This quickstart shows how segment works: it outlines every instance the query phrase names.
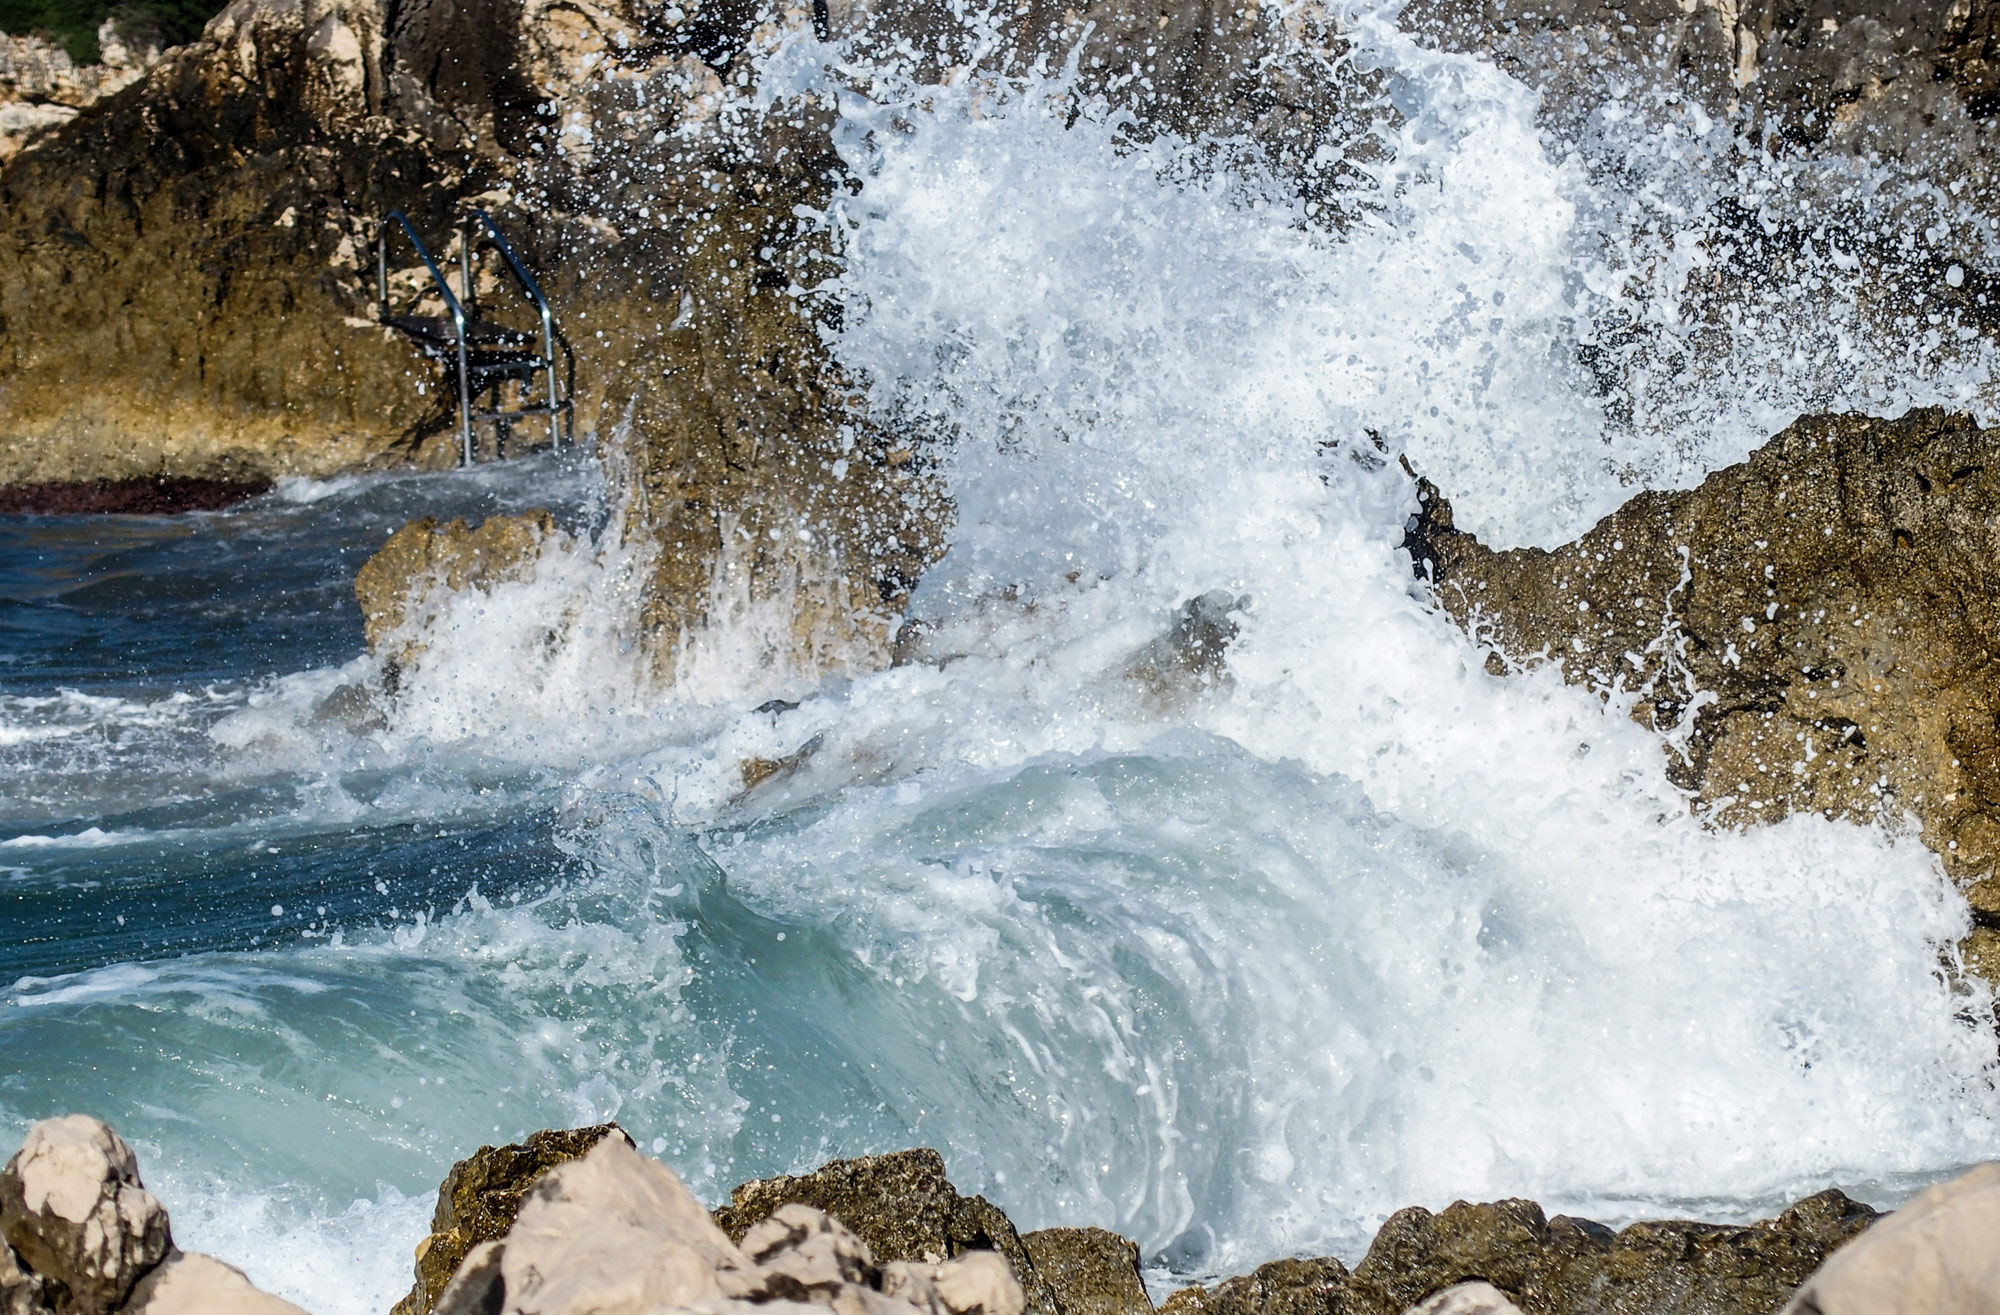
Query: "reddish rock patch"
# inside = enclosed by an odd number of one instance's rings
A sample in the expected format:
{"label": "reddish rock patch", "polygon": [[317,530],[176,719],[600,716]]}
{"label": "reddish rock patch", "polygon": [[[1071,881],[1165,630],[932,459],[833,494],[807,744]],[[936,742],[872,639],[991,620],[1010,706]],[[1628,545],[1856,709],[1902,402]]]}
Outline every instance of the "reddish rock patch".
{"label": "reddish rock patch", "polygon": [[272,484],[267,479],[243,482],[216,479],[159,477],[70,483],[47,483],[0,486],[0,514],[57,515],[104,514],[152,515],[221,509],[268,491]]}

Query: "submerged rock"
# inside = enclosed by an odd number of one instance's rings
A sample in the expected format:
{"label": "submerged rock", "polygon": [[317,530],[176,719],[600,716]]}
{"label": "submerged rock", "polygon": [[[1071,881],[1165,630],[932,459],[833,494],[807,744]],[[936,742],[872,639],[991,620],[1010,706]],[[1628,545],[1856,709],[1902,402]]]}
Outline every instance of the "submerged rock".
{"label": "submerged rock", "polygon": [[173,1246],[167,1211],[144,1187],[133,1150],[102,1121],[74,1114],[36,1123],[0,1174],[0,1315],[304,1315],[296,1306],[256,1289],[241,1272],[208,1256],[180,1252]]}
{"label": "submerged rock", "polygon": [[2000,921],[2000,897],[1988,885],[2000,863],[2000,577],[1993,526],[2000,521],[2000,467],[1992,435],[1968,418],[1932,409],[1885,421],[1854,414],[1802,418],[1742,463],[1713,473],[1691,491],[1642,493],[1563,548],[1493,551],[1453,526],[1449,504],[1428,490],[1407,542],[1442,607],[1492,649],[1494,670],[1556,662],[1567,680],[1632,699],[1633,718],[1670,733],[1669,771],[1706,816],[1731,826],[1775,820],[1797,810],[1868,822],[1913,814],[1948,872],[1970,890],[1976,918]]}
{"label": "submerged rock", "polygon": [[[1481,1282],[1532,1315],[1768,1315],[1833,1252],[1881,1216],[1836,1190],[1803,1200],[1773,1220],[1742,1227],[1676,1221],[1635,1224],[1617,1232],[1593,1222],[1561,1216],[1549,1220],[1534,1202],[1457,1203],[1438,1213],[1414,1207],[1391,1216],[1352,1273],[1334,1259],[1280,1261],[1214,1286],[1177,1293],[1161,1307],[1165,1315],[1399,1315],[1440,1293]],[[1483,1294],[1463,1293],[1458,1308],[1444,1303],[1427,1311],[1507,1309],[1477,1305]]]}
{"label": "submerged rock", "polygon": [[512,1226],[530,1189],[552,1168],[585,1155],[608,1136],[629,1144],[629,1137],[613,1123],[575,1129],[538,1131],[519,1144],[480,1147],[474,1154],[455,1163],[440,1186],[430,1234],[416,1246],[415,1285],[393,1308],[391,1315],[428,1315],[470,1251],[479,1245],[504,1237]]}

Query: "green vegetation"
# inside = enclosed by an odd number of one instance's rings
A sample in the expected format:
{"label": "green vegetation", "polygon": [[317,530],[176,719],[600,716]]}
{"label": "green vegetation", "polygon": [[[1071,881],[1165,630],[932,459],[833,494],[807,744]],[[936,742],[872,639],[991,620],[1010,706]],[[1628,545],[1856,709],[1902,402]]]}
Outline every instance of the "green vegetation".
{"label": "green vegetation", "polygon": [[97,30],[108,17],[116,23],[118,31],[129,40],[153,40],[163,45],[180,44],[197,36],[206,22],[227,0],[0,0],[0,31],[15,35],[39,35],[61,44],[76,64],[96,63],[101,57]]}

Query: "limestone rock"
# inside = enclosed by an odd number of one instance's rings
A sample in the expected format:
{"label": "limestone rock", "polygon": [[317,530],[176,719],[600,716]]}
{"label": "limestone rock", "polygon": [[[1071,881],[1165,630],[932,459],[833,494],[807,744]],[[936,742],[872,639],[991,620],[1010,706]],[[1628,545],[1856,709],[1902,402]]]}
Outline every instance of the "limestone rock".
{"label": "limestone rock", "polygon": [[469,588],[484,588],[525,575],[557,532],[553,518],[545,511],[490,516],[475,529],[461,519],[442,524],[429,516],[401,527],[357,573],[355,587],[370,651],[381,652],[388,637],[402,631],[437,588],[454,593]]}
{"label": "limestone rock", "polygon": [[2000,1309],[2000,1163],[1990,1163],[1920,1194],[1825,1263],[1784,1307],[1781,1315],[1968,1315]]}
{"label": "limestone rock", "polygon": [[881,1275],[867,1247],[847,1227],[819,1211],[797,1204],[787,1204],[749,1229],[742,1239],[742,1250],[764,1275],[766,1291],[782,1299],[799,1301],[826,1300],[846,1285],[881,1286]]}
{"label": "limestone rock", "polygon": [[1163,1315],[1399,1315],[1442,1293],[1468,1283],[1485,1283],[1532,1315],[1769,1315],[1832,1253],[1878,1218],[1875,1212],[1832,1190],[1799,1202],[1773,1220],[1741,1227],[1675,1221],[1640,1223],[1616,1232],[1592,1222],[1560,1216],[1549,1220],[1534,1202],[1457,1203],[1438,1213],[1411,1207],[1389,1218],[1352,1274],[1334,1259],[1281,1261],[1216,1286],[1177,1293],[1162,1306]]}
{"label": "limestone rock", "polygon": [[44,1298],[58,1315],[94,1315],[120,1307],[141,1277],[162,1260],[172,1247],[166,1211],[142,1185],[133,1151],[103,1122],[81,1114],[36,1123],[0,1174],[0,1233],[20,1263],[40,1277]]}
{"label": "limestone rock", "polygon": [[1037,1230],[1021,1237],[1035,1272],[1053,1289],[1063,1315],[1151,1315],[1153,1307],[1141,1276],[1139,1247],[1130,1240],[1102,1228],[1057,1227]]}
{"label": "limestone rock", "polygon": [[107,19],[98,30],[100,57],[96,63],[78,65],[62,46],[33,35],[17,36],[0,33],[0,165],[18,153],[45,131],[68,122],[83,110],[139,80],[163,54],[156,43],[147,40],[127,41],[115,21]]}
{"label": "limestone rock", "polygon": [[1506,1295],[1488,1283],[1473,1282],[1454,1286],[1436,1294],[1411,1309],[1406,1315],[1523,1315],[1520,1308],[1508,1299]]}
{"label": "limestone rock", "polygon": [[439,1303],[439,1311],[536,1312],[540,1315],[641,1314],[739,1296],[756,1289],[756,1266],[723,1234],[670,1169],[638,1153],[625,1137],[604,1137],[581,1158],[565,1162],[541,1178],[530,1191],[506,1237],[468,1258],[465,1284],[455,1281]]}
{"label": "limestone rock", "polygon": [[208,1256],[179,1252],[172,1244],[166,1209],[143,1187],[133,1150],[104,1123],[86,1115],[69,1115],[36,1123],[0,1174],[0,1315],[295,1315],[305,1315],[294,1305],[257,1290],[241,1272]]}
{"label": "limestone rock", "polygon": [[830,1163],[810,1174],[753,1181],[734,1188],[731,1201],[713,1212],[718,1223],[733,1239],[745,1239],[751,1228],[789,1203],[806,1204],[829,1215],[856,1233],[878,1262],[909,1261],[934,1264],[982,1249],[997,1252],[1008,1261],[1024,1289],[1029,1310],[1039,1315],[1061,1315],[1062,1308],[1007,1217],[983,1197],[964,1197],[948,1182],[942,1157],[934,1150],[920,1149]]}
{"label": "limestone rock", "polygon": [[417,1245],[416,1280],[412,1290],[393,1307],[392,1315],[428,1315],[470,1251],[481,1244],[502,1238],[510,1230],[529,1191],[552,1168],[583,1156],[607,1137],[629,1144],[629,1138],[614,1123],[569,1130],[542,1130],[531,1135],[524,1143],[481,1147],[472,1155],[455,1163],[440,1187],[430,1235]]}
{"label": "limestone rock", "polygon": [[1912,812],[1950,874],[1967,886],[1994,875],[2000,859],[2000,590],[1993,526],[2000,517],[2000,470],[1992,435],[1968,418],[1927,409],[1888,422],[1855,415],[1803,417],[1741,464],[1714,472],[1692,491],[1641,493],[1568,546],[1494,552],[1453,527],[1449,504],[1431,494],[1407,541],[1445,609],[1511,660],[1557,662],[1570,682],[1637,692],[1635,719],[1685,732],[1685,751],[1669,758],[1669,772],[1722,824],[1775,820],[1797,809],[1864,821]]}
{"label": "limestone rock", "polygon": [[298,1306],[257,1289],[241,1271],[207,1255],[176,1252],[142,1278],[120,1315],[306,1315]]}
{"label": "limestone rock", "polygon": [[605,1137],[583,1157],[557,1166],[533,1187],[506,1237],[474,1246],[437,1303],[438,1315],[639,1315],[670,1309],[691,1309],[707,1315],[945,1315],[1024,1315],[1024,1297],[1007,1261],[992,1251],[973,1252],[939,1264],[900,1261],[879,1267],[860,1238],[818,1210],[795,1203],[783,1204],[748,1228],[739,1249],[666,1166],[640,1155],[623,1137]]}

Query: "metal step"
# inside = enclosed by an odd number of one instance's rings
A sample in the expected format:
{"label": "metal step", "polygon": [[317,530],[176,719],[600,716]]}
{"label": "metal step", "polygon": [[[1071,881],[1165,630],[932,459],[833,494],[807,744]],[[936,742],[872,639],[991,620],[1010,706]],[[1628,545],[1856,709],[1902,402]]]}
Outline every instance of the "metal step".
{"label": "metal step", "polygon": [[[557,325],[545,296],[485,210],[472,208],[460,222],[460,288],[456,295],[409,219],[400,211],[391,211],[378,230],[378,321],[406,337],[427,357],[440,363],[448,389],[456,393],[462,464],[471,465],[476,457],[471,428],[476,421],[496,426],[496,450],[509,434],[515,418],[548,417],[550,442],[558,449],[573,437],[574,350]],[[482,318],[476,300],[472,263],[474,250],[484,244],[498,250],[518,289],[536,313],[539,333]],[[448,313],[444,317],[392,313],[389,301],[387,250],[393,231],[400,231],[415,249]],[[510,382],[519,387],[521,407],[500,407],[500,387]],[[472,397],[483,390],[492,393],[487,409],[474,409]],[[563,352],[562,378],[558,377],[556,350]],[[529,397],[539,389],[544,396],[538,403]]]}

